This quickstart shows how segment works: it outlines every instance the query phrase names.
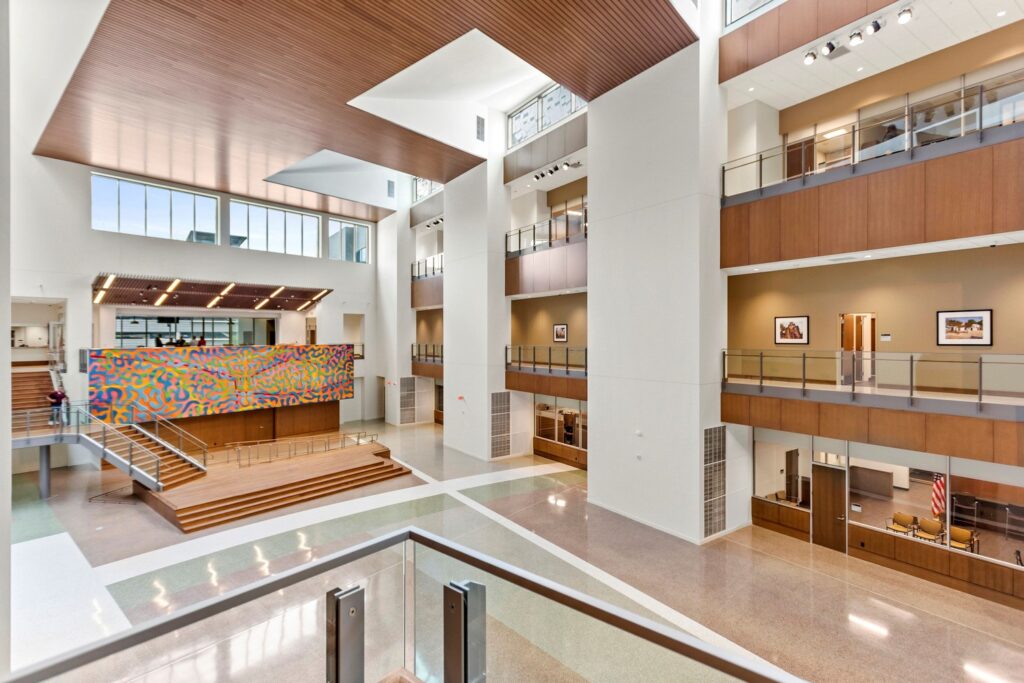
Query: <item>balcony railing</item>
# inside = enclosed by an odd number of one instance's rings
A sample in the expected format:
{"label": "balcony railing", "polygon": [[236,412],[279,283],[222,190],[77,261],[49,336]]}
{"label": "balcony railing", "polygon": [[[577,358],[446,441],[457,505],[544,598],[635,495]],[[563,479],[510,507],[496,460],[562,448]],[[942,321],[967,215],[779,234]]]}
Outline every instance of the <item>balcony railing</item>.
{"label": "balcony railing", "polygon": [[587,238],[588,228],[588,209],[571,209],[565,214],[507,232],[505,239],[506,258],[513,257],[527,251],[534,251]]}
{"label": "balcony railing", "polygon": [[411,359],[414,362],[427,363],[443,363],[443,353],[444,347],[440,344],[412,344]]}
{"label": "balcony railing", "polygon": [[588,368],[588,353],[586,347],[578,348],[563,346],[552,347],[537,346],[508,345],[505,349],[505,363],[508,370],[524,372],[555,374],[569,376],[586,377]]}
{"label": "balcony railing", "polygon": [[443,274],[444,258],[444,254],[440,253],[417,261],[411,264],[410,273],[412,280]]}
{"label": "balcony railing", "polygon": [[722,383],[757,385],[762,392],[765,386],[799,388],[805,395],[808,389],[831,390],[849,393],[852,401],[859,394],[905,397],[912,406],[915,398],[944,399],[976,402],[979,407],[986,402],[1024,406],[1024,355],[989,354],[984,353],[825,351],[723,350],[722,355]]}
{"label": "balcony railing", "polygon": [[727,162],[722,167],[722,195],[726,197],[760,189],[784,182],[889,155],[906,152],[931,144],[970,135],[982,136],[983,131],[1024,122],[1024,71],[1018,71],[882,113],[859,119],[856,123],[818,133],[813,136]]}
{"label": "balcony railing", "polygon": [[[250,664],[244,657],[255,647],[261,661],[249,674],[233,676],[253,681],[288,680],[324,680],[344,683],[387,680],[466,681],[534,679],[554,661],[574,678],[622,680],[661,678],[676,680],[734,679],[757,682],[800,680],[765,661],[744,656],[417,528],[405,528],[272,574],[190,606],[168,608],[169,612],[69,653],[14,672],[10,683],[50,680],[70,673],[75,680],[128,680],[156,672],[158,677],[213,661],[234,665],[237,650],[243,668]],[[294,553],[313,556],[301,531],[293,541]],[[264,656],[260,648],[272,648],[273,656]],[[514,629],[515,639],[504,635]]]}
{"label": "balcony railing", "polygon": [[353,348],[353,359],[358,360],[365,359],[365,343],[350,343]]}

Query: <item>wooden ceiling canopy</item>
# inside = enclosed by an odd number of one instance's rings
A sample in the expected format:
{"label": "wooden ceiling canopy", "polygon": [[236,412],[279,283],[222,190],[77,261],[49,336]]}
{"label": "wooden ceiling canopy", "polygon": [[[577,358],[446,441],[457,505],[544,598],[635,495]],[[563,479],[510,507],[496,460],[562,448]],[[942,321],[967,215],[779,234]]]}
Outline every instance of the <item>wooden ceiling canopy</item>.
{"label": "wooden ceiling canopy", "polygon": [[590,101],[697,40],[667,0],[390,0],[112,0],[35,149],[35,154],[374,221],[391,211],[265,182],[264,178],[324,148],[414,175],[446,183],[478,164],[481,159],[345,104],[475,27],[559,83]]}
{"label": "wooden ceiling canopy", "polygon": [[[162,309],[189,308],[234,309],[252,309],[270,312],[281,310],[305,310],[328,296],[334,290],[290,286],[204,281],[120,274],[101,273],[92,281],[93,302],[104,305],[133,306],[158,306]],[[263,300],[269,300],[257,309]]]}

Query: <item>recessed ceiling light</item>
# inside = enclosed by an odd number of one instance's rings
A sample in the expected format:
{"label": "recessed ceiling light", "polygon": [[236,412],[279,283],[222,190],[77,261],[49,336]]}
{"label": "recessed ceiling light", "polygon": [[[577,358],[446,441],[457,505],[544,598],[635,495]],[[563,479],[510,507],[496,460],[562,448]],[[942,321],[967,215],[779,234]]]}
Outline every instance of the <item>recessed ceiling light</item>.
{"label": "recessed ceiling light", "polygon": [[909,6],[899,11],[897,18],[899,24],[903,25],[908,23],[912,20],[913,16],[912,10]]}
{"label": "recessed ceiling light", "polygon": [[235,287],[235,282],[234,284],[233,282],[228,285],[220,292],[220,296],[225,296],[229,292]]}
{"label": "recessed ceiling light", "polygon": [[255,306],[255,309],[258,310],[262,308],[267,305],[270,301],[270,299],[268,298],[264,298],[260,303]]}
{"label": "recessed ceiling light", "polygon": [[865,29],[865,31],[868,35],[872,35],[876,33],[881,30],[882,26],[879,21],[875,20],[869,23]]}
{"label": "recessed ceiling light", "polygon": [[1005,16],[1007,12],[1005,11],[1007,10],[1001,10],[996,13],[996,16],[1000,18]]}
{"label": "recessed ceiling light", "polygon": [[107,276],[103,285],[103,289],[109,289],[112,284],[116,278],[116,274],[111,274]]}
{"label": "recessed ceiling light", "polygon": [[857,46],[863,43],[864,39],[862,34],[859,30],[854,32],[849,35],[849,43],[851,47]]}
{"label": "recessed ceiling light", "polygon": [[829,140],[846,134],[847,130],[844,128],[840,128],[828,132],[823,135],[824,139]]}
{"label": "recessed ceiling light", "polygon": [[282,292],[285,288],[284,286],[280,286],[280,287],[276,289],[273,293],[270,294],[270,298],[274,298],[275,297]]}
{"label": "recessed ceiling light", "polygon": [[827,56],[833,52],[834,52],[837,46],[834,41],[827,41],[820,49],[820,51],[823,56]]}
{"label": "recessed ceiling light", "polygon": [[181,281],[181,280],[176,278],[167,289],[166,291],[170,293],[174,292],[176,288],[180,285]]}
{"label": "recessed ceiling light", "polygon": [[806,53],[803,59],[803,62],[805,65],[809,65],[813,64],[817,57],[815,52],[811,51],[811,52]]}
{"label": "recessed ceiling light", "polygon": [[862,72],[864,68],[863,66],[856,68],[857,73],[858,72]]}
{"label": "recessed ceiling light", "polygon": [[162,293],[155,303],[156,307],[162,305],[169,295],[165,292],[166,293]]}
{"label": "recessed ceiling light", "polygon": [[749,87],[748,90],[748,92],[752,92],[756,89],[753,87]]}

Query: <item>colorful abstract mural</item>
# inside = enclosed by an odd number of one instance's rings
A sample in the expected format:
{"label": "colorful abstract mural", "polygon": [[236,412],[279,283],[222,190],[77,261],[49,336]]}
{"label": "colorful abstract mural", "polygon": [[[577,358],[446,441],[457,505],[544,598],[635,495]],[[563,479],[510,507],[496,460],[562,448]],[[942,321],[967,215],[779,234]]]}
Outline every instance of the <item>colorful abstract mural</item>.
{"label": "colorful abstract mural", "polygon": [[351,345],[283,345],[279,346],[218,346],[174,348],[102,349],[90,351],[88,365],[90,410],[100,420],[116,423],[129,422],[138,411],[169,419],[338,400],[353,398],[353,358]]}

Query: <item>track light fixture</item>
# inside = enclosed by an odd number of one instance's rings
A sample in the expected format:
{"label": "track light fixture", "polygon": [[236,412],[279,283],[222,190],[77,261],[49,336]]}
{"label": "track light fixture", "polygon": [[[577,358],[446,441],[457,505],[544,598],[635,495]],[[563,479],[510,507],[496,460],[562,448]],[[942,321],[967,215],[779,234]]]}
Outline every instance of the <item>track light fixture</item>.
{"label": "track light fixture", "polygon": [[873,35],[880,31],[882,27],[879,21],[875,20],[869,23],[865,29],[866,35]]}
{"label": "track light fixture", "polygon": [[817,60],[817,54],[813,51],[809,51],[811,52],[806,53],[803,59],[803,63],[806,65],[811,65]]}
{"label": "track light fixture", "polygon": [[907,7],[900,10],[897,15],[897,20],[899,24],[903,25],[909,23],[913,17],[913,13],[911,7]]}
{"label": "track light fixture", "polygon": [[541,176],[541,174],[537,173],[539,174],[534,174],[534,180],[540,180]]}
{"label": "track light fixture", "polygon": [[849,45],[852,47],[858,46],[864,42],[863,35],[860,31],[856,31],[851,33],[849,37]]}
{"label": "track light fixture", "polygon": [[834,41],[827,41],[820,49],[822,56],[827,56],[833,52],[834,52],[837,46]]}

